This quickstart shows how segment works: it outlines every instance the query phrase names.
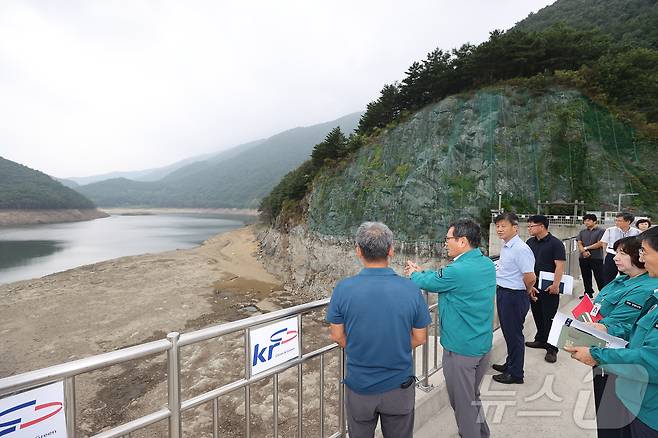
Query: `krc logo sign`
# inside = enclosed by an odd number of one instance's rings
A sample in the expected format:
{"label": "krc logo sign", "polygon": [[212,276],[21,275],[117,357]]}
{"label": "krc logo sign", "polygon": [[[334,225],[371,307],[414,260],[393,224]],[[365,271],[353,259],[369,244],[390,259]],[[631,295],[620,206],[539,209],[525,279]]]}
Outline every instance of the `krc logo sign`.
{"label": "krc logo sign", "polygon": [[[35,399],[30,401],[10,407],[10,408],[0,412],[0,436],[7,435],[18,430],[25,429],[37,424],[55,415],[61,411],[63,407],[63,402],[50,402],[38,404]],[[24,420],[22,416],[32,417],[31,413],[43,411],[43,415],[35,419]],[[19,417],[15,416],[22,415]]]}
{"label": "krc logo sign", "polygon": [[[275,348],[291,341],[296,338],[298,334],[298,330],[291,330],[286,327],[275,332],[269,337],[270,344],[261,348],[261,345],[257,343],[254,346],[252,366],[256,366],[260,362],[264,363],[272,359]],[[267,355],[264,354],[267,350]]]}
{"label": "krc logo sign", "polygon": [[298,320],[295,316],[287,319],[278,321],[249,331],[249,342],[251,354],[251,375],[261,373],[287,361],[297,358],[300,353]]}

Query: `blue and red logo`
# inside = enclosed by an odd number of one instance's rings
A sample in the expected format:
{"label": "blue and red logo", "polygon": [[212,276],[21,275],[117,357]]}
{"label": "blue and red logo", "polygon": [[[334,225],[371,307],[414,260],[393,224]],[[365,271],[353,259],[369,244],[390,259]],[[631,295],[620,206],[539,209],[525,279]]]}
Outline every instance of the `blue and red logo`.
{"label": "blue and red logo", "polygon": [[[32,417],[31,413],[43,414],[42,416],[35,419],[23,420],[23,416],[4,422],[0,423],[0,436],[6,435],[16,431],[18,427],[19,430],[28,428],[45,420],[59,413],[63,408],[63,402],[52,402],[37,404],[36,399],[31,401],[16,405],[0,413],[0,421],[3,421],[5,416],[20,411],[24,411],[21,415]],[[32,407],[34,409],[28,409]]]}
{"label": "blue and red logo", "polygon": [[[260,362],[266,362],[272,359],[274,350],[277,346],[285,344],[295,339],[298,335],[298,330],[289,330],[288,328],[284,328],[273,333],[270,337],[270,345],[260,348],[260,344],[257,343],[254,347],[252,366],[256,366]],[[267,355],[264,354],[268,351]]]}

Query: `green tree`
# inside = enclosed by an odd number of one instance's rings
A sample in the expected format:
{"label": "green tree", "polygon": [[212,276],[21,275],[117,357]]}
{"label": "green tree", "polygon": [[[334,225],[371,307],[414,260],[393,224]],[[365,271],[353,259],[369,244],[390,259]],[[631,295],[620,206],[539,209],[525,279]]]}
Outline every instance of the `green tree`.
{"label": "green tree", "polygon": [[311,159],[313,166],[319,169],[323,165],[326,160],[336,160],[341,158],[347,154],[347,139],[340,129],[340,127],[336,127],[329,132],[323,142],[320,143],[315,146],[311,154]]}

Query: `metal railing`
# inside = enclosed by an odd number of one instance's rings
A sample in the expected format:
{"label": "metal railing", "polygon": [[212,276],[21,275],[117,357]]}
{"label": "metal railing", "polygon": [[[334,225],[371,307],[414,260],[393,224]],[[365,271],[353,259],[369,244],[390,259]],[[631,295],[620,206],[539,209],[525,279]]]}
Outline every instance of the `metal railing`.
{"label": "metal railing", "polygon": [[[300,352],[298,357],[254,376],[250,375],[250,361],[249,332],[254,327],[286,318],[297,317],[301,347],[303,336],[301,318],[303,314],[326,307],[330,299],[324,299],[183,334],[172,332],[163,339],[46,368],[0,379],[0,397],[35,388],[45,384],[64,381],[64,409],[69,438],[79,436],[77,431],[75,378],[82,374],[162,353],[167,354],[167,389],[168,399],[166,407],[123,424],[118,425],[91,436],[98,438],[129,437],[132,433],[167,419],[169,437],[178,438],[182,436],[182,413],[206,403],[212,403],[213,437],[219,437],[218,405],[220,397],[240,389],[244,390],[245,410],[244,436],[251,437],[251,404],[250,389],[257,382],[270,377],[273,379],[272,410],[273,419],[272,430],[275,438],[279,435],[279,411],[278,376],[286,370],[297,366],[298,375],[297,388],[297,424],[298,436],[308,436],[301,432],[303,428],[303,364],[318,357],[320,364],[320,416],[319,433],[322,438],[326,437],[325,412],[325,371],[328,353],[339,350],[339,346],[333,342],[307,353]],[[240,332],[244,335],[244,377],[186,400],[181,398],[181,347]],[[437,335],[426,339],[433,339],[434,345],[433,368],[429,367],[430,361],[428,344],[418,347],[423,371],[419,379],[419,388],[427,390],[432,389],[427,379],[440,369],[437,362],[438,330],[438,303],[429,303],[432,299],[426,294],[430,311],[434,314],[431,331]],[[339,427],[329,437],[345,437],[346,431],[343,384],[338,383],[338,407]],[[344,379],[345,365],[344,351],[339,352],[339,383]],[[415,368],[418,354],[415,349],[413,355]]]}
{"label": "metal railing", "polygon": [[[239,389],[244,390],[245,408],[245,436],[251,437],[251,385],[269,377],[273,378],[272,410],[273,420],[272,431],[275,438],[279,436],[279,416],[278,377],[285,370],[297,367],[298,374],[297,389],[297,429],[300,437],[303,426],[303,365],[313,359],[320,358],[320,416],[319,435],[325,438],[325,371],[328,353],[340,350],[336,343],[329,343],[310,352],[302,353],[301,347],[298,357],[257,375],[250,375],[250,360],[249,333],[254,327],[286,318],[297,317],[299,330],[300,346],[303,345],[302,315],[326,307],[329,302],[328,298],[183,334],[172,332],[163,339],[46,368],[0,379],[0,398],[53,382],[64,381],[64,403],[68,436],[77,437],[76,404],[76,377],[82,374],[162,353],[167,354],[167,389],[168,399],[166,407],[92,436],[96,438],[128,437],[134,432],[164,420],[168,421],[169,438],[178,438],[182,436],[182,413],[206,403],[212,403],[213,438],[219,437],[218,418],[219,398]],[[238,379],[186,400],[181,398],[181,347],[195,344],[222,336],[241,332],[244,337],[244,377]],[[423,292],[432,318],[426,337],[426,343],[413,350],[413,361],[415,371],[420,359],[419,389],[427,391],[432,390],[428,379],[441,369],[438,359],[439,341],[438,306],[438,295]],[[328,437],[344,437],[346,433],[344,390],[342,383],[345,371],[345,357],[342,349],[339,354],[338,414],[339,422],[338,430]],[[566,274],[574,275],[578,269],[578,253],[574,238],[563,239],[567,253]]]}

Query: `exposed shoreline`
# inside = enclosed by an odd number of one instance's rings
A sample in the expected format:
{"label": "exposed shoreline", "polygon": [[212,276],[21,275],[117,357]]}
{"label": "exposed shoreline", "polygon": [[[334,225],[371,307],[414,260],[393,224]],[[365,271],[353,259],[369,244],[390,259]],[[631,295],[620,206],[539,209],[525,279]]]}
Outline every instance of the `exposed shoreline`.
{"label": "exposed shoreline", "polygon": [[230,208],[126,208],[114,207],[112,208],[103,208],[102,210],[112,215],[141,215],[164,214],[217,214],[243,216],[258,216],[258,210],[254,209]]}
{"label": "exposed shoreline", "polygon": [[61,209],[39,210],[11,210],[0,209],[0,226],[28,225],[87,221],[107,217],[110,215],[98,209]]}
{"label": "exposed shoreline", "polygon": [[[0,378],[10,375],[112,350],[147,340],[156,333],[182,332],[251,315],[237,311],[248,304],[271,311],[273,306],[265,302],[258,304],[269,296],[271,292],[283,290],[280,281],[266,270],[257,257],[258,243],[251,227],[244,227],[214,236],[196,248],[124,257],[83,266],[38,278],[0,285],[0,295],[6,314],[13,316],[0,321],[0,334],[11,333],[0,363]],[[219,292],[226,293],[221,312],[213,308]],[[207,322],[190,323],[212,313],[218,319],[208,318]]]}
{"label": "exposed shoreline", "polygon": [[[163,338],[169,332],[188,332],[296,304],[277,278],[267,272],[258,255],[259,247],[252,225],[214,236],[196,248],[117,258],[38,278],[0,285],[0,300],[7,318],[0,319],[0,332],[4,341],[0,365],[0,378]],[[164,355],[151,359],[139,360],[92,373],[76,379],[76,391],[79,410],[79,431],[86,436],[127,421],[134,415],[156,411],[166,393]],[[189,347],[181,360],[184,368],[194,370],[199,388],[207,390],[236,369],[237,354],[245,351],[230,337],[220,342]],[[193,421],[193,428],[202,427],[203,421]],[[164,433],[159,424],[153,434]],[[222,350],[210,354],[213,345]],[[214,377],[210,379],[204,376],[211,370]]]}

